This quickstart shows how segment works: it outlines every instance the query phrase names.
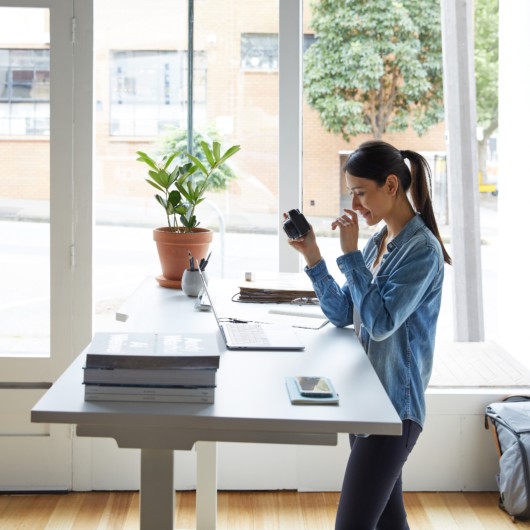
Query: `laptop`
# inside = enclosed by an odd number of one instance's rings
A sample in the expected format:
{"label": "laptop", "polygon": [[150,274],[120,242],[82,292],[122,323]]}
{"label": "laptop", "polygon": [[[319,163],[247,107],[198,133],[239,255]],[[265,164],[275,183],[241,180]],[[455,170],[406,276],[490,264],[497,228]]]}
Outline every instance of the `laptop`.
{"label": "laptop", "polygon": [[269,324],[256,322],[242,321],[238,319],[227,317],[220,317],[216,310],[213,299],[208,289],[206,280],[199,268],[199,272],[203,284],[203,288],[209,300],[211,308],[216,320],[227,348],[233,350],[303,350],[305,347],[292,328],[278,324]]}

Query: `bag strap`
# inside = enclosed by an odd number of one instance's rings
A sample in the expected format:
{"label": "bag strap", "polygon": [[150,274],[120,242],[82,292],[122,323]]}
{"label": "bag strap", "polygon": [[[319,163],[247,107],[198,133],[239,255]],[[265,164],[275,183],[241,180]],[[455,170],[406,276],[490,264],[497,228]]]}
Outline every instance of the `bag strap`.
{"label": "bag strap", "polygon": [[485,428],[489,430],[489,426],[491,426],[491,429],[492,435],[495,445],[498,457],[500,459],[502,455],[497,429],[495,424],[493,418],[487,415],[485,417]]}

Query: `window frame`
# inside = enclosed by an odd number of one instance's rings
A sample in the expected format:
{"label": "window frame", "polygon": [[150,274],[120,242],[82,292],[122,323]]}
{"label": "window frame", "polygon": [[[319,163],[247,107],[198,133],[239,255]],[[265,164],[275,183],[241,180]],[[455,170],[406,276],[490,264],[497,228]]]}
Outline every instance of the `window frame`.
{"label": "window frame", "polygon": [[[23,383],[25,388],[42,388],[42,384],[53,382],[86,345],[92,336],[93,308],[92,280],[93,270],[92,246],[93,230],[93,48],[93,4],[91,0],[24,0],[23,7],[50,9],[50,71],[53,75],[50,93],[50,271],[50,353],[44,357],[9,355],[0,358],[3,389]],[[0,0],[0,7],[22,7],[14,0]]]}
{"label": "window frame", "polygon": [[[142,138],[157,137],[165,132],[165,127],[169,126],[183,129],[187,127],[187,122],[188,54],[188,50],[158,50],[128,49],[126,50],[111,50],[109,56],[109,129],[108,133],[110,138]],[[141,67],[134,72],[134,58],[141,58],[149,54],[156,54],[156,59],[150,61],[150,67],[154,69],[154,76],[157,80],[164,79],[163,84],[168,78],[176,82],[176,87],[169,86],[170,99],[165,84],[160,91],[160,83],[152,89],[152,93],[142,97],[140,83],[136,82],[138,78],[143,78]],[[200,61],[204,62],[204,51],[194,51],[194,78],[205,79],[204,85],[199,90],[194,92],[194,105],[199,107],[198,112],[201,116],[205,111],[207,103],[206,68]],[[122,72],[124,80],[134,80],[134,84],[138,92],[122,99],[117,96],[119,83],[117,70],[124,67],[128,60],[130,70]],[[149,107],[152,109],[151,127],[142,127],[143,120],[136,118],[137,114],[142,114],[142,110]],[[164,72],[163,56],[168,56],[167,62],[176,65],[174,70],[170,69],[169,73]],[[167,113],[167,105],[174,107],[174,111],[170,112],[170,117],[163,118]],[[120,119],[120,114],[133,116],[127,120]],[[130,127],[124,126],[119,126],[128,120]],[[120,55],[124,56],[120,62]]]}
{"label": "window frame", "polygon": [[[4,84],[0,92],[0,104],[6,111],[0,119],[6,123],[6,127],[0,127],[0,137],[11,136],[49,136],[50,119],[49,111],[40,117],[38,109],[43,103],[48,110],[50,99],[50,52],[49,47],[38,47],[30,48],[10,47],[1,49],[6,52],[7,64],[0,64],[0,69],[4,68],[5,74]],[[47,70],[43,69],[36,61],[32,61],[25,67],[13,65],[13,52],[31,52],[33,57],[37,51],[47,52]],[[47,97],[31,97],[31,91],[38,86],[38,72],[46,72]],[[32,76],[29,82],[16,82],[14,72],[31,72]],[[17,97],[15,93],[15,87],[29,87],[30,97]],[[26,124],[23,132],[17,132],[14,122],[24,120]],[[29,109],[18,116],[13,111],[16,107]],[[37,128],[37,123],[43,123],[43,127]]]}

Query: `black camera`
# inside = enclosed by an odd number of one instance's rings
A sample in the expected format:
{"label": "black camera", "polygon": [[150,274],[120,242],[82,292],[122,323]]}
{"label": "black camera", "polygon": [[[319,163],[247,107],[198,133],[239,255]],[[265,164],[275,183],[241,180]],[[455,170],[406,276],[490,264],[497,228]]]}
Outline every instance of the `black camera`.
{"label": "black camera", "polygon": [[287,214],[288,218],[283,222],[283,228],[285,232],[290,239],[297,239],[307,234],[310,230],[310,226],[304,215],[297,209],[291,209]]}

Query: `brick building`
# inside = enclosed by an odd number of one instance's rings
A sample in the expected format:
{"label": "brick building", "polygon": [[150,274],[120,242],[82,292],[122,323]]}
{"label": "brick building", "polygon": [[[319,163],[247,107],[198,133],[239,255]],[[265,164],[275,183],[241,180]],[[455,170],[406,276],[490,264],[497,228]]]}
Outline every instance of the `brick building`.
{"label": "brick building", "polygon": [[[110,2],[97,1],[95,13],[95,203],[129,200],[150,207],[152,192],[143,180],[144,169],[135,160],[137,150],[155,151],[159,139],[169,126],[187,127],[187,0],[164,0],[151,4],[147,13],[141,0],[114,0]],[[238,175],[227,192],[210,194],[210,198],[232,224],[258,214],[277,214],[278,169],[278,66],[277,61],[278,1],[212,2],[199,0],[195,2],[194,33],[194,126],[202,131],[212,127],[222,134],[224,146],[240,144],[242,148],[233,162]],[[46,37],[35,40],[35,35],[47,35],[45,16],[40,22],[42,30],[36,33],[22,32],[24,43],[9,41],[9,37],[0,38],[0,72],[18,68],[19,77],[33,75],[28,99],[36,105],[25,122],[40,123],[42,127],[16,128],[13,114],[0,114],[0,155],[3,161],[0,197],[16,199],[47,200],[49,195],[49,147],[42,107],[46,105],[46,82],[50,82],[40,68],[16,61],[16,50],[47,50]],[[335,216],[346,199],[340,171],[341,157],[368,138],[359,136],[349,143],[323,129],[317,113],[305,104],[303,117],[304,180],[303,209],[310,216]],[[421,138],[412,132],[386,135],[384,139],[400,147],[431,153],[445,151],[444,124],[439,124]],[[305,0],[304,35],[309,44],[312,36],[309,3]],[[3,98],[0,106],[14,108],[14,102]]]}

